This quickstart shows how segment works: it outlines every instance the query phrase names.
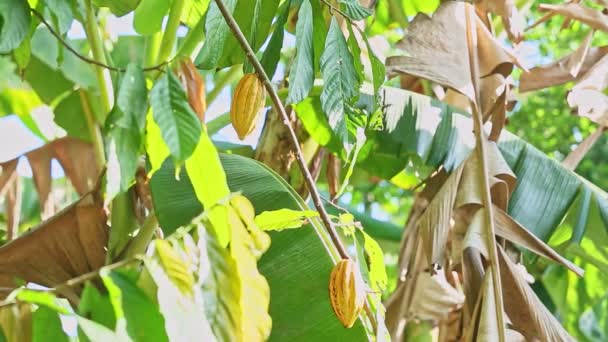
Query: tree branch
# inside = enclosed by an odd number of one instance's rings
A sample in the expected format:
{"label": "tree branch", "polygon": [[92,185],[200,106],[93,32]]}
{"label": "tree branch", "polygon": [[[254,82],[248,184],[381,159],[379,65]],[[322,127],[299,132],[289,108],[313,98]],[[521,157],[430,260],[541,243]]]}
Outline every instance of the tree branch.
{"label": "tree branch", "polygon": [[281,101],[270,80],[266,74],[263,67],[256,57],[255,54],[231,13],[226,7],[222,0],[214,0],[232,32],[246,54],[246,57],[253,66],[258,76],[264,84],[274,105],[275,109],[281,116],[288,130],[290,139],[295,149],[296,159],[304,177],[305,182],[310,193],[315,207],[319,213],[322,221],[331,239],[341,258],[345,259],[349,258],[348,254],[338,235],[328,214],[322,203],[321,197],[310,172],[306,164],[297,136],[295,132],[289,123],[290,121],[284,106]]}
{"label": "tree branch", "polygon": [[[43,15],[34,8],[30,8],[30,10],[36,17],[40,19],[50,32],[65,48],[78,58],[82,60],[87,63],[100,67],[113,71],[120,72],[124,72],[127,70],[124,68],[114,67],[98,61],[94,59],[89,58],[83,55],[76,50],[72,47],[63,39],[59,33],[55,31],[49,23],[44,19]],[[145,68],[142,70],[147,71],[160,70],[169,62],[165,61],[157,65]]]}

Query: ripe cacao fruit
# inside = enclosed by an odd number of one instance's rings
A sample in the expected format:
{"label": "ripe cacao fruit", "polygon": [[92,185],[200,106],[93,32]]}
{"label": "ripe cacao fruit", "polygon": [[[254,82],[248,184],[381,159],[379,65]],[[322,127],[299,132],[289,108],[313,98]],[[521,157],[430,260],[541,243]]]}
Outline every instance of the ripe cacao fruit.
{"label": "ripe cacao fruit", "polygon": [[346,328],[351,328],[354,324],[362,310],[365,302],[365,286],[359,270],[357,264],[350,259],[341,259],[334,267],[331,273],[329,286],[330,302],[335,313],[338,318]]}
{"label": "ripe cacao fruit", "polygon": [[189,57],[187,57],[180,60],[176,72],[178,77],[187,93],[188,100],[190,105],[202,122],[204,122],[204,117],[206,109],[206,105],[205,84],[203,79],[195,66]]}
{"label": "ripe cacao fruit", "polygon": [[244,75],[239,82],[234,93],[230,114],[231,123],[237,133],[238,137],[243,140],[255,129],[259,115],[265,103],[266,93],[263,82],[253,73]]}

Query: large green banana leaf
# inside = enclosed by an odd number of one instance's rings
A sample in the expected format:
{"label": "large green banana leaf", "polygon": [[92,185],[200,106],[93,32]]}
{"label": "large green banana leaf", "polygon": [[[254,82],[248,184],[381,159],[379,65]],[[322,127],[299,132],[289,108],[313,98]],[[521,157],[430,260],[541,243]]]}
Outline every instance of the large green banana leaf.
{"label": "large green banana leaf", "polygon": [[[368,341],[365,329],[359,321],[352,329],[345,329],[334,315],[329,303],[328,282],[333,263],[330,253],[335,253],[328,243],[327,234],[317,222],[303,228],[270,233],[272,240],[271,246],[259,262],[259,268],[269,283],[271,296],[270,309],[273,325],[270,340],[278,341]],[[221,154],[221,161],[226,173],[231,191],[240,191],[252,202],[258,214],[264,211],[285,208],[301,210],[307,206],[282,178],[262,164],[252,159],[235,155]],[[171,232],[181,225],[185,224],[202,211],[186,173],[182,171],[179,182],[175,178],[175,172],[171,160],[166,160],[161,169],[155,173],[150,182],[155,209],[161,226],[166,232]]]}
{"label": "large green banana leaf", "polygon": [[[371,173],[386,179],[392,178],[410,162],[437,167],[441,165],[449,171],[455,168],[465,159],[475,146],[472,121],[468,113],[426,96],[396,88],[385,87],[380,90],[381,102],[385,109],[384,125],[383,130],[368,132],[368,140],[359,157],[359,165]],[[579,211],[579,215],[599,214],[604,225],[608,228],[608,194],[587,182],[575,173],[566,169],[530,144],[504,130],[498,143],[502,155],[517,176],[517,186],[512,195],[509,206],[509,214],[543,240],[548,241],[570,210],[578,193],[589,190],[592,204],[584,211]],[[332,133],[317,99],[308,99],[309,104],[298,105],[297,112],[305,127],[310,127],[311,134],[321,144],[326,143],[330,149],[334,146],[326,142],[335,140],[326,138]],[[371,112],[374,97],[363,92],[359,105]],[[599,210],[590,211],[595,205]]]}

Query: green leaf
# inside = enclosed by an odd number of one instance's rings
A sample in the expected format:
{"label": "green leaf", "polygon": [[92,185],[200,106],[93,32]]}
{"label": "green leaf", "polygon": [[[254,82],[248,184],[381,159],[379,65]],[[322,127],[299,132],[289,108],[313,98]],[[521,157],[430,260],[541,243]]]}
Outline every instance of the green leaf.
{"label": "green leaf", "polygon": [[327,24],[324,16],[324,12],[321,7],[320,0],[309,0],[312,7],[313,17],[313,36],[314,58],[314,67],[315,73],[320,71],[320,62],[319,62],[325,48],[326,37],[327,33]]}
{"label": "green leaf", "polygon": [[356,71],[359,81],[363,81],[365,78],[363,65],[361,60],[362,56],[361,48],[359,46],[359,42],[358,42],[351,24],[347,22],[348,33],[349,31],[349,36],[347,40],[348,45],[352,53],[355,71]]}
{"label": "green leaf", "polygon": [[[330,244],[328,235],[316,219],[311,218],[311,229],[292,229],[279,232],[269,232],[273,242],[268,250],[259,261],[260,271],[266,278],[270,287],[270,314],[273,320],[270,341],[299,340],[312,341],[332,339],[350,341],[367,340],[363,327],[360,322],[350,329],[346,329],[336,318],[328,302],[329,294],[327,284],[328,278],[334,263],[326,248]],[[239,191],[252,202],[257,214],[266,211],[272,211],[285,208],[300,211],[310,210],[305,203],[283,179],[264,165],[254,160],[236,155],[219,154],[225,171],[230,189],[234,192]],[[184,172],[178,182],[173,176],[175,171],[170,161],[164,163],[162,168],[154,174],[150,182],[154,203],[161,225],[164,229],[189,223],[193,218],[201,213],[202,208]],[[216,264],[211,270],[220,270],[226,267]],[[219,282],[224,292],[228,292],[226,283]],[[306,296],[294,296],[293,293],[306,293]]]}
{"label": "green leaf", "polygon": [[31,18],[30,13],[30,9],[27,1],[19,0],[4,0],[0,2],[0,53],[7,53],[18,47],[26,37],[29,31]]}
{"label": "green leaf", "polygon": [[13,114],[17,115],[31,132],[44,139],[44,136],[38,126],[31,116],[32,110],[42,104],[41,100],[34,91],[23,89],[9,88],[0,91],[0,116],[3,116]]}
{"label": "green leaf", "polygon": [[37,308],[32,315],[32,342],[42,342],[47,341],[68,342],[69,340],[62,328],[61,321],[58,313],[50,308],[43,306]]}
{"label": "green leaf", "polygon": [[153,112],[154,119],[160,128],[163,139],[167,145],[176,164],[179,165],[191,155],[196,147],[201,135],[201,126],[200,121],[188,103],[186,95],[179,80],[168,68],[167,74],[157,81],[150,93],[150,100]]}
{"label": "green leaf", "polygon": [[145,132],[147,101],[147,92],[143,70],[134,64],[129,64],[121,82],[116,104],[106,121],[108,128],[106,147],[108,158],[108,169],[107,196],[111,199],[119,193],[127,190],[133,183],[143,144],[143,136]]}
{"label": "green leaf", "polygon": [[85,316],[90,318],[94,321],[101,324],[109,329],[113,330],[116,325],[116,319],[112,305],[108,296],[100,293],[96,286],[93,285],[87,282],[81,295],[78,312],[81,316]]}
{"label": "green leaf", "polygon": [[71,6],[70,5],[70,1],[62,0],[46,0],[45,3],[50,11],[57,19],[58,24],[59,28],[59,32],[63,34],[67,32],[70,28],[74,19]]}
{"label": "green leaf", "polygon": [[138,7],[141,0],[93,0],[93,3],[98,7],[105,7],[109,8],[112,13],[118,17],[124,16]]}
{"label": "green leaf", "polygon": [[199,201],[208,213],[208,217],[211,224],[211,229],[221,245],[224,247],[230,242],[230,232],[228,224],[227,210],[225,206],[219,203],[221,200],[227,198],[230,194],[225,174],[223,169],[216,149],[206,132],[203,132],[198,145],[192,156],[186,162],[186,171]]}
{"label": "green leaf", "polygon": [[[278,0],[238,0],[237,4],[233,12],[235,19],[251,46],[253,50],[256,54],[258,50],[266,40],[277,9],[280,1]],[[222,47],[220,60],[218,62],[218,67],[222,68],[246,62],[245,55],[240,45],[233,34],[229,34],[224,45]],[[260,6],[256,17],[255,6]]]}
{"label": "green leaf", "polygon": [[280,209],[273,211],[265,211],[255,217],[255,223],[260,229],[268,231],[273,230],[277,230],[279,231],[284,229],[299,228],[303,226],[308,220],[306,219],[313,217],[317,217],[319,214],[315,211],[308,210],[302,211],[287,209]]}
{"label": "green leaf", "polygon": [[363,247],[367,258],[367,262],[369,266],[369,277],[371,288],[375,292],[385,291],[388,279],[384,262],[384,254],[378,243],[369,235],[364,230],[356,230],[364,236],[364,243]]}
{"label": "green leaf", "polygon": [[323,109],[327,115],[330,126],[343,143],[348,141],[348,134],[346,126],[346,117],[347,105],[358,93],[359,84],[352,56],[349,51],[346,42],[337,22],[334,16],[330,26],[325,45],[325,50],[321,58],[321,69],[325,83],[321,96],[321,101]]}
{"label": "green leaf", "polygon": [[113,306],[119,306],[124,315],[126,322],[126,328],[129,335],[134,341],[169,341],[164,328],[164,320],[157,305],[153,303],[150,299],[129,277],[122,273],[114,271],[110,272],[102,273],[102,279],[112,299],[114,297]]}
{"label": "green leaf", "polygon": [[211,0],[187,0],[185,4],[183,9],[181,21],[191,28],[195,26],[200,20],[202,20],[209,7]]}
{"label": "green leaf", "polygon": [[342,145],[338,137],[334,134],[326,116],[323,112],[319,96],[310,96],[293,107],[298,117],[302,122],[306,130],[316,142],[323,146],[327,147],[330,151],[337,152],[342,149]]}
{"label": "green leaf", "polygon": [[124,116],[129,118],[124,123],[119,120],[116,124],[125,128],[134,127],[131,125],[136,124],[135,128],[142,134],[145,128],[147,104],[147,91],[145,78],[143,69],[134,63],[130,63],[127,67],[121,82],[116,103],[118,107],[122,112]]}
{"label": "green leaf", "polygon": [[31,42],[28,35],[21,43],[13,52],[13,56],[17,65],[20,70],[25,69],[29,63],[31,58]]}
{"label": "green leaf", "polygon": [[83,114],[82,109],[81,96],[77,90],[59,102],[55,108],[53,108],[55,123],[66,131],[68,135],[88,142],[91,140],[86,120]]}
{"label": "green leaf", "polygon": [[313,85],[314,79],[314,59],[313,36],[313,14],[311,5],[309,0],[304,0],[298,12],[298,20],[296,26],[296,54],[289,76],[289,91],[286,104],[294,104],[298,103],[307,97]]}
{"label": "green leaf", "polygon": [[270,80],[274,75],[281,56],[281,49],[283,44],[284,34],[284,26],[288,17],[291,0],[288,0],[282,4],[282,12],[281,10],[276,22],[274,31],[264,52],[261,59],[261,63]]}
{"label": "green leaf", "polygon": [[[201,50],[195,60],[195,64],[202,69],[211,69],[216,66],[221,56],[226,40],[230,34],[230,30],[227,24],[215,2],[210,4],[207,14],[205,27],[206,35],[204,44]],[[237,0],[228,0],[223,2],[227,8],[232,14],[236,6]]]}
{"label": "green leaf", "polygon": [[134,15],[133,25],[136,32],[142,35],[150,35],[160,31],[162,27],[162,22],[169,9],[170,1],[166,0],[141,0],[141,1],[135,10]]}
{"label": "green leaf", "polygon": [[170,152],[163,139],[160,128],[156,122],[154,121],[152,111],[149,111],[146,117],[146,132],[145,149],[151,166],[149,172],[150,175],[154,174],[159,169],[166,158],[170,156]]}
{"label": "green leaf", "polygon": [[342,6],[346,15],[353,20],[361,20],[366,18],[370,16],[373,12],[372,10],[366,7],[362,6],[358,0],[339,0],[339,2]]}
{"label": "green leaf", "polygon": [[65,299],[58,299],[56,296],[49,292],[37,291],[26,289],[22,289],[17,294],[16,298],[21,301],[35,304],[46,307],[54,311],[59,313],[66,314],[70,313],[69,305]]}
{"label": "green leaf", "polygon": [[373,51],[369,42],[366,34],[362,36],[366,46],[367,50],[370,61],[372,76],[372,81],[374,90],[374,94],[377,94],[385,79],[386,72],[384,63],[377,57]]}

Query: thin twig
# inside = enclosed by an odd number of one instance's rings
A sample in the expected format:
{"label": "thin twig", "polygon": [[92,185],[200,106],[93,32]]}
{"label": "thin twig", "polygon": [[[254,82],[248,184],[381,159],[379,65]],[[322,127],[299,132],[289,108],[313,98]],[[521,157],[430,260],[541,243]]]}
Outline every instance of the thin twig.
{"label": "thin twig", "polygon": [[67,281],[52,288],[51,291],[55,292],[59,292],[66,288],[71,288],[75,286],[79,285],[89,280],[94,279],[98,277],[102,269],[111,270],[125,266],[141,259],[135,258],[128,258],[115,263],[104,266],[100,268],[68,280]]}
{"label": "thin twig", "polygon": [[[68,50],[78,58],[82,60],[87,63],[102,67],[112,71],[120,72],[124,72],[127,70],[124,68],[116,67],[105,64],[98,61],[85,56],[78,52],[65,41],[58,32],[56,32],[48,22],[44,18],[42,14],[33,8],[29,9],[34,15],[40,19],[54,37]],[[166,61],[154,66],[143,68],[143,71],[147,71],[160,70],[169,62]]]}
{"label": "thin twig", "polygon": [[271,82],[257,58],[255,54],[231,13],[226,7],[222,0],[215,0],[218,7],[235,37],[245,52],[249,61],[253,66],[258,76],[264,84],[274,105],[276,111],[279,112],[288,130],[290,139],[295,149],[296,159],[303,175],[304,179],[312,198],[315,207],[319,213],[322,221],[331,239],[341,258],[345,259],[349,258],[348,254],[338,235],[328,214],[322,203],[321,197],[310,172],[306,164],[297,136],[295,132],[289,123],[290,121],[284,106],[281,101]]}

